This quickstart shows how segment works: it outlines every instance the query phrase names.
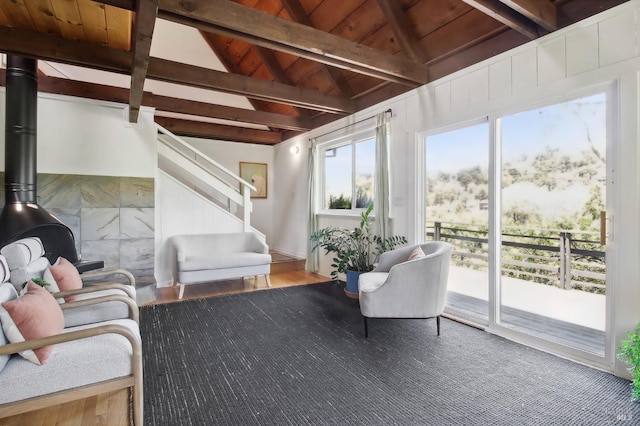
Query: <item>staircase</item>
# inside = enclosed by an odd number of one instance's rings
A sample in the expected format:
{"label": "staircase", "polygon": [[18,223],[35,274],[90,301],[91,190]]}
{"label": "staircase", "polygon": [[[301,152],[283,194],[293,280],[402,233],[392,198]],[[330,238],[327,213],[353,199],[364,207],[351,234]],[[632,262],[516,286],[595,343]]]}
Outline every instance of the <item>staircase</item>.
{"label": "staircase", "polygon": [[287,272],[300,271],[305,270],[305,259],[300,259],[289,256],[275,251],[271,251],[270,253],[272,257],[271,268],[271,274],[274,274]]}
{"label": "staircase", "polygon": [[250,218],[252,210],[252,203],[250,197],[251,191],[255,191],[256,187],[205,154],[161,126],[157,125],[159,134],[158,141],[158,168],[183,185],[185,189],[193,191],[224,211],[229,215],[240,220],[244,232],[257,231],[250,226]]}

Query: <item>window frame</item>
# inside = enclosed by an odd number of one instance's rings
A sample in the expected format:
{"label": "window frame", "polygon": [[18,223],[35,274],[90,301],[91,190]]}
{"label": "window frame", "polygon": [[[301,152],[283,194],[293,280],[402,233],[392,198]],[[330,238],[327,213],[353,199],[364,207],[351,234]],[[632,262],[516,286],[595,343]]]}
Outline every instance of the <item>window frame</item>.
{"label": "window frame", "polygon": [[[318,210],[318,214],[357,216],[367,208],[356,208],[356,148],[358,143],[369,141],[374,141],[374,153],[376,148],[375,143],[376,135],[375,128],[369,128],[360,130],[344,136],[322,143],[318,145],[318,158],[317,162],[319,175],[319,180],[320,184],[317,190],[318,200],[321,206]],[[351,145],[351,209],[329,209],[326,201],[326,165],[325,161],[327,151]],[[375,182],[376,167],[374,158],[373,171],[373,178]],[[375,203],[375,194],[372,199]]]}

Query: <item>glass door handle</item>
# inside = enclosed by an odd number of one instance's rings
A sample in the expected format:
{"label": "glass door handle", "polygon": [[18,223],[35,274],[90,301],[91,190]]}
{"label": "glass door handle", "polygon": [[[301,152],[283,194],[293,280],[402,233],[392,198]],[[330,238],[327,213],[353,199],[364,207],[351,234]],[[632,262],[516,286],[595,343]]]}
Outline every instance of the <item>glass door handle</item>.
{"label": "glass door handle", "polygon": [[600,244],[604,247],[607,243],[607,241],[609,234],[607,231],[607,223],[608,219],[606,211],[601,211],[600,214]]}

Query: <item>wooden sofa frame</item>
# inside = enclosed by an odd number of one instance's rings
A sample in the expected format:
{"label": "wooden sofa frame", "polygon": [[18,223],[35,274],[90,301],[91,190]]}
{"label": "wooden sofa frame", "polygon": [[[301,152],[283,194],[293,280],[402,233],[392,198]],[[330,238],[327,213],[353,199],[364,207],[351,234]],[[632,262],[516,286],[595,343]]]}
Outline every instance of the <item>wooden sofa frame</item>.
{"label": "wooden sofa frame", "polygon": [[[132,372],[130,376],[113,379],[75,388],[4,404],[0,404],[0,419],[39,409],[45,408],[118,390],[130,388],[132,393],[133,424],[137,426],[143,426],[143,377],[142,344],[140,338],[128,328],[118,324],[104,324],[96,323],[94,327],[37,339],[33,339],[17,343],[8,344],[0,346],[0,355],[13,354],[26,350],[82,339],[109,333],[122,335],[130,342],[132,349]],[[100,303],[116,301],[128,304],[131,319],[139,324],[139,317],[137,305],[130,297],[122,295],[109,295],[94,298],[65,303],[60,306],[63,310]],[[60,297],[112,288],[127,287],[117,283],[107,283],[76,290],[54,293],[53,297]]]}

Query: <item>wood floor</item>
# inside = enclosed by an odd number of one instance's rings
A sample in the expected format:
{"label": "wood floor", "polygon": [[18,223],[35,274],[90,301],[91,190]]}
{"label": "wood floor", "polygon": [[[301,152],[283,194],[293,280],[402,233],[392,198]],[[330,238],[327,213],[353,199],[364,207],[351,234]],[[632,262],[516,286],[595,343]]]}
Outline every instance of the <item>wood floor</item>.
{"label": "wood floor", "polygon": [[[264,275],[257,278],[249,278],[214,282],[216,283],[194,284],[185,286],[184,294],[181,300],[185,300],[217,296],[221,295],[264,290],[268,290]],[[325,282],[329,280],[327,277],[301,270],[276,273],[269,274],[272,288],[278,288]],[[178,297],[179,287],[164,287],[156,290],[156,300],[152,303],[167,303],[179,301]]]}
{"label": "wood floor", "polygon": [[51,426],[55,425],[76,426],[109,426],[130,425],[129,402],[129,393],[127,389],[116,391],[51,407],[45,408],[6,418],[0,419],[0,426]]}
{"label": "wood floor", "polygon": [[[16,426],[20,425],[39,426],[52,426],[56,425],[73,426],[124,426],[130,424],[129,407],[129,390],[123,390],[38,410],[20,415],[0,419],[0,426]],[[183,299],[178,300],[178,287],[170,287],[160,288],[156,290],[157,299],[153,303],[172,303],[196,298],[211,297],[227,294],[268,290],[264,277],[259,277],[257,281],[253,278],[242,279],[190,285],[186,286]],[[272,288],[279,288],[323,282],[329,281],[327,277],[301,270],[299,262],[283,262],[279,264],[273,264],[270,277]]]}

